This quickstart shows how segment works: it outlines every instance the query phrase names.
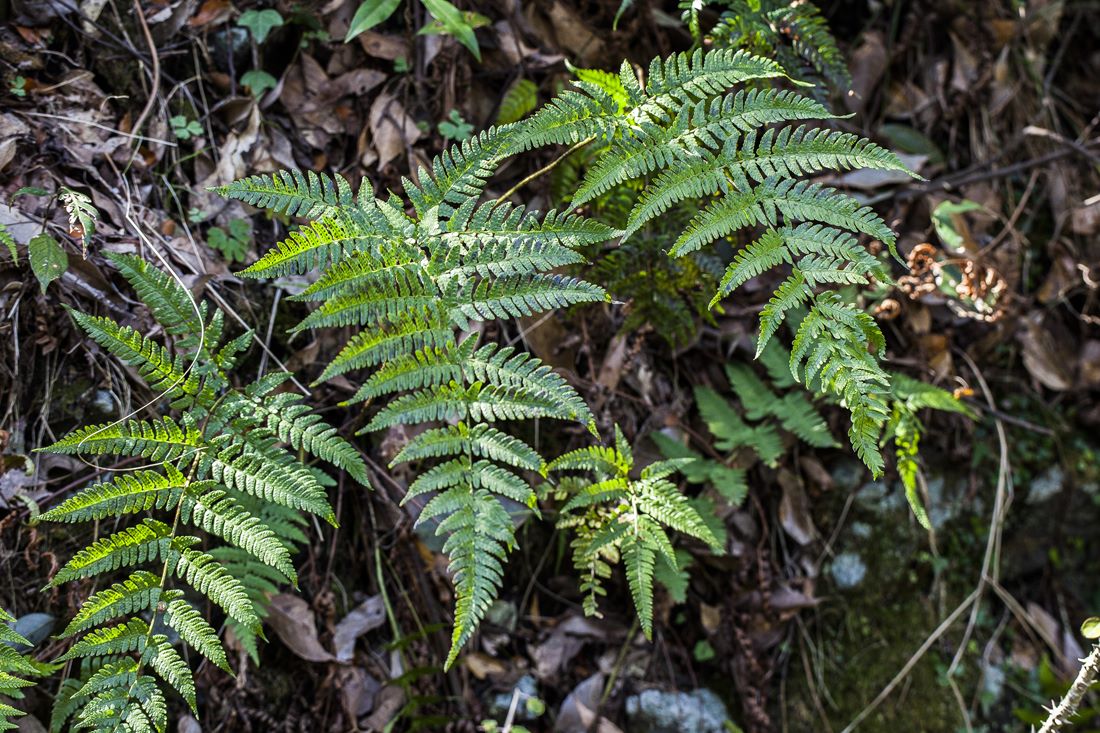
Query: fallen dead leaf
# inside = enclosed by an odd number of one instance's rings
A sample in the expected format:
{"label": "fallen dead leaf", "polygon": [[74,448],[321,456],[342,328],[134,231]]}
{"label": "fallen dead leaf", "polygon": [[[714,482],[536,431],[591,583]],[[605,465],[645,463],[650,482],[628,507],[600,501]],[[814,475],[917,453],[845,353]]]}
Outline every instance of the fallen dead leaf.
{"label": "fallen dead leaf", "polygon": [[406,148],[420,139],[421,133],[412,118],[408,116],[400,103],[389,94],[380,93],[372,105],[369,114],[369,125],[372,137],[371,142],[378,155],[377,167],[380,169],[404,152]]}
{"label": "fallen dead leaf", "polygon": [[384,624],[387,617],[381,595],[375,595],[365,601],[350,612],[335,626],[333,638],[333,646],[336,659],[341,662],[349,662],[353,659],[355,642],[358,637]]}
{"label": "fallen dead leaf", "polygon": [[1050,325],[1041,313],[1033,313],[1023,320],[1023,326],[1017,335],[1023,349],[1022,354],[1024,366],[1032,377],[1042,385],[1057,391],[1067,391],[1073,387],[1072,375],[1068,372],[1074,361],[1064,356],[1062,345],[1051,330]]}
{"label": "fallen dead leaf", "polygon": [[279,594],[271,598],[269,623],[286,646],[295,654],[305,660],[315,662],[328,662],[336,660],[320,643],[318,639],[314,614],[307,603],[299,596],[287,594]]}
{"label": "fallen dead leaf", "polygon": [[596,673],[579,684],[569,693],[561,706],[553,729],[555,733],[590,733],[594,729],[596,733],[622,733],[621,729],[602,716],[596,719],[606,679],[602,673]]}
{"label": "fallen dead leaf", "polygon": [[504,663],[499,660],[481,652],[474,652],[464,655],[464,663],[473,675],[480,680],[501,675],[507,672],[508,668]]}
{"label": "fallen dead leaf", "polygon": [[816,538],[817,532],[809,512],[809,502],[807,498],[801,481],[792,473],[784,468],[779,471],[777,479],[783,491],[782,498],[779,507],[779,516],[781,525],[786,533],[797,542],[802,545],[808,544]]}

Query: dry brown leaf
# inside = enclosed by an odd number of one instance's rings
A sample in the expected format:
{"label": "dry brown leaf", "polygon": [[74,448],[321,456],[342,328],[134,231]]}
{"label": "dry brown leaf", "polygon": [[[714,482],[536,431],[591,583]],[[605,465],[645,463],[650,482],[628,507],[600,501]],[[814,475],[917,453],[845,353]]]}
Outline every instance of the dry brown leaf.
{"label": "dry brown leaf", "polygon": [[861,111],[879,83],[886,69],[888,58],[881,33],[876,30],[866,33],[862,42],[853,55],[850,65],[852,81],[851,91],[845,100],[847,108],[852,112]]}
{"label": "dry brown leaf", "polygon": [[1066,391],[1072,388],[1073,380],[1069,370],[1075,362],[1064,354],[1063,346],[1054,334],[1041,313],[1034,313],[1024,319],[1022,330],[1016,335],[1023,349],[1022,354],[1024,366],[1035,380],[1052,390]]}
{"label": "dry brown leaf", "polygon": [[395,717],[401,709],[405,701],[405,695],[400,687],[392,686],[385,686],[375,696],[373,713],[361,723],[360,729],[374,731],[382,731]]}
{"label": "dry brown leaf", "polygon": [[314,614],[307,603],[299,596],[288,594],[280,594],[271,598],[268,622],[285,645],[300,658],[314,662],[328,662],[336,660],[321,644],[318,639]]}
{"label": "dry brown leaf", "polygon": [[205,0],[195,15],[189,20],[189,24],[193,27],[200,27],[223,22],[229,19],[233,9],[230,0]]}
{"label": "dry brown leaf", "polygon": [[779,507],[779,516],[781,525],[786,533],[797,542],[802,545],[808,544],[816,538],[817,531],[809,512],[809,502],[806,496],[801,480],[791,472],[784,468],[779,471],[777,479],[783,491],[782,498]]}
{"label": "dry brown leaf", "polygon": [[591,24],[587,23],[574,11],[567,5],[559,0],[552,5],[548,12],[549,19],[553,27],[555,35],[560,45],[583,61],[599,54],[604,44],[602,40],[593,33]]}
{"label": "dry brown leaf", "polygon": [[408,116],[400,103],[389,94],[380,93],[372,105],[369,114],[369,125],[371,132],[371,142],[378,155],[378,168],[380,169],[403,153],[408,145],[410,146],[420,139],[421,133],[412,118]]}
{"label": "dry brown leaf", "polygon": [[410,58],[410,52],[407,42],[398,36],[386,35],[369,30],[360,34],[356,39],[366,53],[370,56],[390,61],[394,61],[399,58]]}
{"label": "dry brown leaf", "polygon": [[710,605],[705,603],[700,603],[700,622],[704,630],[709,634],[714,634],[719,628],[721,624],[721,609],[717,606]]}
{"label": "dry brown leaf", "polygon": [[342,662],[349,662],[353,659],[355,641],[360,636],[384,624],[386,619],[386,613],[381,595],[376,595],[369,598],[350,612],[335,626],[333,638],[333,647],[336,659]]}
{"label": "dry brown leaf", "polygon": [[488,677],[494,677],[506,673],[509,668],[501,661],[481,652],[472,652],[465,655],[463,659],[464,663],[473,675],[479,680],[484,680]]}
{"label": "dry brown leaf", "polygon": [[555,733],[592,733],[622,733],[621,729],[602,716],[596,720],[606,679],[602,673],[596,673],[579,684],[573,689],[562,703],[553,729]]}

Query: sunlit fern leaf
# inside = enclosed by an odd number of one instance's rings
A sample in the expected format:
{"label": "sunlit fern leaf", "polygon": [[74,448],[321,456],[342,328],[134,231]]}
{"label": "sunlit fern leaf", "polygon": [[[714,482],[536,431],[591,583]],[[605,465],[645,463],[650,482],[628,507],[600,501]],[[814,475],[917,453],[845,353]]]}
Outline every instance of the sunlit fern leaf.
{"label": "sunlit fern leaf", "polygon": [[164,681],[168,683],[188,704],[192,711],[197,711],[196,693],[194,680],[190,667],[168,641],[166,636],[161,634],[155,634],[150,636],[144,650],[142,657]]}
{"label": "sunlit fern leaf", "polygon": [[259,629],[260,622],[249,599],[239,581],[230,574],[209,554],[180,545],[180,540],[189,538],[177,538],[174,542],[178,557],[172,570],[177,576],[203,595],[221,607],[227,614],[240,623]]}
{"label": "sunlit fern leaf", "polygon": [[225,652],[217,636],[217,632],[189,602],[179,597],[168,602],[164,620],[168,626],[177,632],[186,643],[224,671],[229,672],[230,668]]}
{"label": "sunlit fern leaf", "polygon": [[314,219],[355,203],[351,187],[345,179],[338,175],[330,177],[312,172],[288,171],[284,170],[270,175],[255,175],[211,190],[221,195],[239,200],[257,208],[269,210],[275,213]]}
{"label": "sunlit fern leaf", "polygon": [[538,102],[538,87],[530,79],[518,78],[508,88],[500,102],[496,121],[498,125],[517,122],[534,110]]}
{"label": "sunlit fern leaf", "polygon": [[188,484],[186,477],[170,464],[166,464],[166,474],[155,471],[140,471],[130,474],[121,474],[110,481],[89,486],[43,514],[39,519],[47,521],[82,522],[102,519],[106,517],[152,510],[175,508],[183,490]]}
{"label": "sunlit fern leaf", "polygon": [[524,442],[486,423],[475,424],[472,428],[461,422],[456,425],[430,429],[419,434],[404,447],[394,458],[391,465],[424,459],[466,454],[486,458],[520,468],[538,471],[542,461],[538,453]]}
{"label": "sunlit fern leaf", "polygon": [[126,364],[137,367],[142,377],[153,390],[164,393],[188,407],[200,392],[201,386],[197,377],[188,373],[188,365],[182,356],[171,356],[168,351],[132,328],[120,326],[110,319],[90,316],[67,307],[71,316],[94,340]]}
{"label": "sunlit fern leaf", "polygon": [[449,148],[433,160],[431,173],[420,167],[417,177],[420,185],[405,180],[405,190],[418,215],[422,217],[431,210],[439,206],[439,215],[446,218],[458,207],[470,199],[479,197],[489,178],[505,155],[515,129],[515,125],[502,125],[485,131]]}
{"label": "sunlit fern leaf", "polygon": [[95,593],[86,600],[61,635],[68,637],[110,620],[137,612],[139,610],[156,606],[162,592],[159,576],[146,571],[140,570],[135,572],[127,579]]}
{"label": "sunlit fern leaf", "polygon": [[70,454],[141,456],[152,461],[171,461],[197,452],[202,444],[201,433],[191,425],[181,425],[171,418],[165,416],[148,420],[131,420],[121,423],[98,426],[89,426],[75,430],[53,444],[40,450],[53,453]]}
{"label": "sunlit fern leaf", "polygon": [[188,295],[171,276],[134,255],[111,253],[106,253],[107,258],[114,264],[131,284],[152,315],[170,334],[180,335],[202,331],[205,314],[202,308],[196,313],[196,306]]}
{"label": "sunlit fern leaf", "polygon": [[17,632],[8,624],[16,622],[16,618],[0,607],[0,731],[16,729],[22,727],[10,719],[27,714],[7,702],[23,700],[25,695],[24,690],[37,684],[32,678],[44,676],[54,670],[55,666],[37,662],[28,655],[21,654],[15,650],[14,645],[34,646],[29,640]]}
{"label": "sunlit fern leaf", "polygon": [[488,490],[473,490],[457,510],[440,523],[437,532],[448,534],[443,550],[450,558],[449,570],[452,574],[457,596],[451,648],[448,654],[447,664],[453,664],[459,651],[472,635],[498,594],[503,575],[503,560],[514,539],[511,517],[498,500]]}
{"label": "sunlit fern leaf", "polygon": [[181,501],[181,520],[222,538],[232,545],[242,548],[266,564],[277,569],[296,584],[296,574],[290,559],[289,551],[274,532],[259,518],[248,512],[230,495],[215,486],[214,482],[192,483]]}
{"label": "sunlit fern leaf", "polygon": [[71,580],[89,577],[126,566],[131,566],[167,557],[172,535],[171,526],[153,519],[145,519],[142,523],[96,541],[73,556],[51,579],[48,587],[54,587]]}

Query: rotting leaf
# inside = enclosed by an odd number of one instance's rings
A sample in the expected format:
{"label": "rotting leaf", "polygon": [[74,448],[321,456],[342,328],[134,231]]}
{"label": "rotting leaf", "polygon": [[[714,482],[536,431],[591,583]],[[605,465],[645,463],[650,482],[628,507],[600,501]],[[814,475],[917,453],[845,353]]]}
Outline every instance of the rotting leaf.
{"label": "rotting leaf", "polygon": [[62,247],[52,236],[44,232],[32,238],[28,244],[28,252],[31,268],[38,280],[44,293],[50,283],[60,277],[66,270],[68,266],[68,260],[67,255]]}
{"label": "rotting leaf", "polygon": [[67,213],[69,218],[70,235],[77,239],[81,242],[83,258],[87,259],[87,249],[96,228],[96,222],[99,218],[99,212],[93,204],[91,198],[85,194],[66,187],[61,187],[58,197]]}

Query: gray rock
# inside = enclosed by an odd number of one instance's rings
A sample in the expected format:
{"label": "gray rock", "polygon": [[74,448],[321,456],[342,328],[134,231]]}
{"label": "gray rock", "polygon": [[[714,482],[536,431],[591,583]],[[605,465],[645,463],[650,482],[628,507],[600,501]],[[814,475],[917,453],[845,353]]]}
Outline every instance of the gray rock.
{"label": "gray rock", "polygon": [[513,698],[518,694],[515,719],[521,721],[532,720],[537,716],[530,711],[527,701],[537,698],[538,693],[536,680],[532,675],[526,674],[518,680],[512,691],[498,694],[491,699],[489,706],[489,712],[493,718],[501,721],[505,719],[511,706]]}
{"label": "gray rock", "polygon": [[719,697],[707,689],[698,689],[689,693],[654,690],[647,690],[626,699],[626,713],[630,724],[627,729],[633,733],[725,733],[725,724],[729,717],[726,707]]}
{"label": "gray rock", "polygon": [[1064,483],[1064,473],[1060,466],[1055,464],[1033,480],[1029,488],[1026,503],[1031,504],[1036,504],[1044,502],[1052,498],[1062,490]]}
{"label": "gray rock", "polygon": [[851,552],[845,552],[836,556],[830,567],[830,572],[837,586],[842,589],[850,589],[859,585],[864,579],[867,573],[867,566],[858,554]]}
{"label": "gray rock", "polygon": [[25,653],[50,635],[56,620],[52,615],[44,613],[29,613],[20,617],[13,623],[9,622],[9,626],[16,632],[31,642],[31,647],[21,644],[11,644],[19,653]]}

